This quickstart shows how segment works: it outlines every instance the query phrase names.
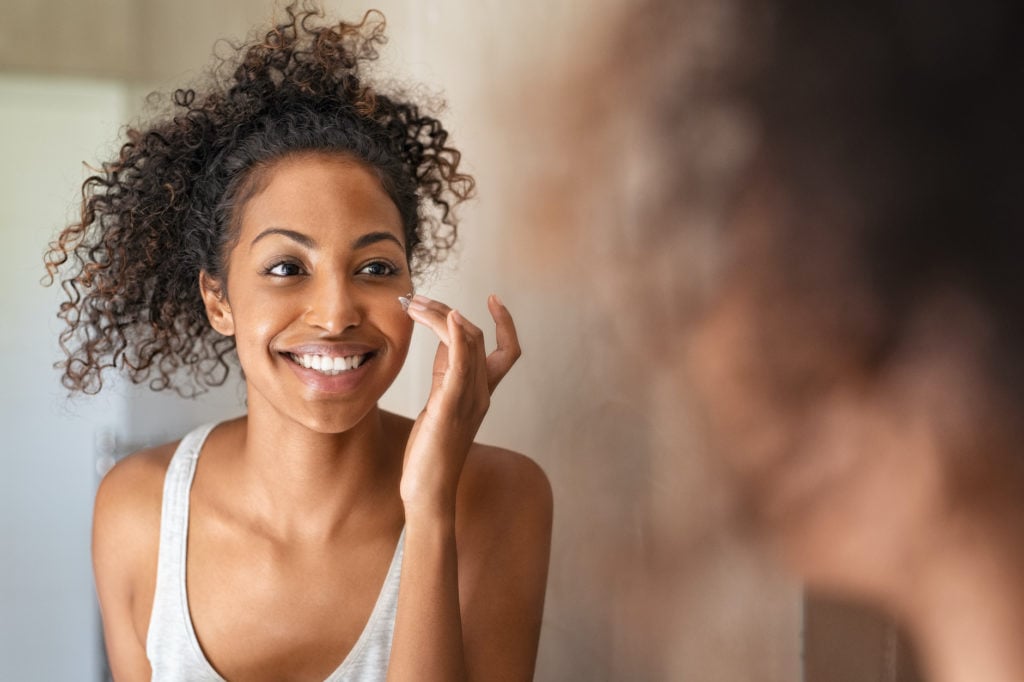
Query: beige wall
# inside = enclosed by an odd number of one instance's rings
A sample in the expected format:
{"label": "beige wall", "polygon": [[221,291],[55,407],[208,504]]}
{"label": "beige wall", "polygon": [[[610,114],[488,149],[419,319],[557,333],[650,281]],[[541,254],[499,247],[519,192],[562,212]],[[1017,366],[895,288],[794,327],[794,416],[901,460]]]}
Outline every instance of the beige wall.
{"label": "beige wall", "polygon": [[[788,682],[801,679],[800,648],[801,609],[799,588],[774,572],[744,538],[719,523],[720,488],[685,427],[685,417],[669,397],[639,404],[606,368],[623,360],[605,342],[609,334],[585,303],[586,283],[575,282],[572,262],[554,263],[542,274],[525,264],[543,246],[533,226],[524,226],[506,188],[522,186],[528,163],[529,132],[515,129],[523,114],[559,104],[532,86],[534,75],[559,68],[586,37],[586,20],[614,1],[392,0],[375,4],[388,15],[390,37],[383,70],[443,91],[449,104],[448,122],[479,184],[479,199],[464,210],[462,250],[455,266],[426,287],[478,321],[486,320],[485,295],[497,290],[516,314],[525,350],[524,359],[499,390],[481,437],[525,452],[541,462],[550,475],[557,496],[554,547],[538,674],[538,680],[702,680]],[[137,104],[151,87],[173,87],[208,61],[215,38],[244,35],[250,25],[270,15],[270,4],[259,0],[206,1],[110,0],[103,2],[6,0],[0,28],[0,69],[12,72],[114,79],[124,84]],[[405,372],[387,399],[388,406],[408,414],[418,410],[425,394],[431,343],[422,336]],[[332,10],[354,18],[367,7],[364,2],[331,2]]]}

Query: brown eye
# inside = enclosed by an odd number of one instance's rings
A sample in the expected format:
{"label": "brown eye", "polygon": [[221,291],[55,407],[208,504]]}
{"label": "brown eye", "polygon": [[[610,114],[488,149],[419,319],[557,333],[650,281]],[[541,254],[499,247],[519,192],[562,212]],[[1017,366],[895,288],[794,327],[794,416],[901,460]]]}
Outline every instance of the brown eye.
{"label": "brown eye", "polygon": [[296,263],[289,261],[283,261],[273,265],[266,269],[265,274],[277,277],[290,277],[304,274],[301,266]]}
{"label": "brown eye", "polygon": [[364,274],[376,277],[384,277],[393,275],[397,273],[397,268],[385,261],[374,261],[363,266],[358,272],[358,274]]}

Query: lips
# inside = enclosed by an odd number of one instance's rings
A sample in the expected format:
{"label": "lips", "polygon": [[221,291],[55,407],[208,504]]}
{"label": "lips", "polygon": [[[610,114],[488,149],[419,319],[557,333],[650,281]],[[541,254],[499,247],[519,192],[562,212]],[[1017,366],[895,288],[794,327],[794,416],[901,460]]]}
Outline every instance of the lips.
{"label": "lips", "polygon": [[301,382],[318,393],[340,394],[354,390],[360,385],[372,362],[380,353],[382,349],[367,344],[357,343],[334,343],[315,342],[286,347],[279,350],[279,354]]}
{"label": "lips", "polygon": [[370,357],[371,353],[359,354],[354,354],[346,356],[333,356],[325,354],[302,353],[304,354],[288,353],[288,357],[294,362],[307,369],[311,369],[327,376],[332,376],[358,368],[364,361]]}

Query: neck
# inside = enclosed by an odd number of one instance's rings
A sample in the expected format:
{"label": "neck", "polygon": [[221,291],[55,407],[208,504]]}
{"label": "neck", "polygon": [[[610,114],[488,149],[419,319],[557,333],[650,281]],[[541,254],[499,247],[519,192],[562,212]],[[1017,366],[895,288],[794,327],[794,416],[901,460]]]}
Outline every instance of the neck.
{"label": "neck", "polygon": [[381,511],[397,494],[402,452],[387,435],[383,426],[384,416],[376,406],[354,426],[340,433],[319,433],[281,414],[258,399],[251,401],[245,424],[242,447],[238,449],[237,488],[245,496],[247,505],[256,515],[256,522],[270,535],[286,539],[321,539],[331,537],[348,528],[374,528],[372,519],[382,517]]}
{"label": "neck", "polygon": [[912,632],[929,679],[935,682],[968,682],[972,681],[1007,682],[1024,679],[1024,649],[1019,641],[1024,628],[1024,551],[1021,540],[1024,529],[1024,514],[1016,508],[970,523],[954,524],[950,531],[951,540],[920,562],[916,574],[893,599]]}

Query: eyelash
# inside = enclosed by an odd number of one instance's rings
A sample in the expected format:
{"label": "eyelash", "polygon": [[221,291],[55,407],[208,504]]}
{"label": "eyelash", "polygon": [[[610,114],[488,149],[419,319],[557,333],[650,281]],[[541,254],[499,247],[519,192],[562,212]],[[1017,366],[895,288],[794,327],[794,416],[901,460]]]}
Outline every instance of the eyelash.
{"label": "eyelash", "polygon": [[[283,260],[275,262],[264,269],[263,274],[266,275],[279,278],[286,278],[296,276],[300,274],[305,274],[301,265],[291,260]],[[292,274],[278,274],[273,271],[283,266],[290,266],[300,271]]]}
{"label": "eyelash", "polygon": [[[284,260],[273,263],[264,269],[263,274],[269,276],[279,278],[287,278],[306,274],[302,266],[294,261],[288,260]],[[365,274],[372,277],[389,277],[394,276],[400,273],[400,268],[387,261],[381,260],[376,260],[365,264],[357,270],[357,274]],[[294,268],[299,271],[290,274],[278,273],[274,271],[283,266],[289,266]],[[364,271],[373,266],[383,266],[385,271],[381,273],[369,273]]]}
{"label": "eyelash", "polygon": [[[376,260],[365,264],[358,269],[357,274],[366,274],[372,277],[390,277],[399,274],[400,270],[397,266],[387,261],[381,260]],[[385,268],[385,272],[376,274],[364,273],[364,270],[373,266],[382,266]]]}

